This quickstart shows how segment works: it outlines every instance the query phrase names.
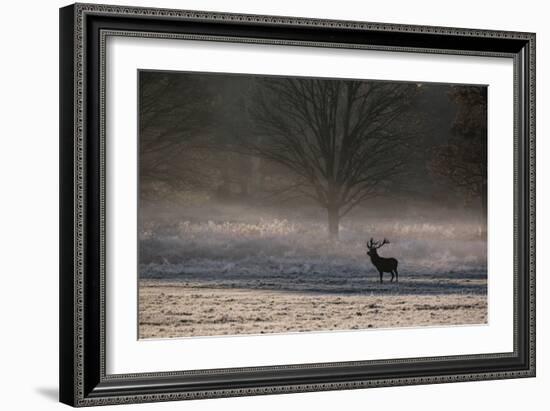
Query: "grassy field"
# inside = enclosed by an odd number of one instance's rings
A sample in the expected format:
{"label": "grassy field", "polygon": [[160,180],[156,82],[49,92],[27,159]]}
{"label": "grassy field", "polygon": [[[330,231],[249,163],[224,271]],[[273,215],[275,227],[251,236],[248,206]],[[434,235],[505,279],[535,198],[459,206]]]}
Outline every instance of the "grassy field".
{"label": "grassy field", "polygon": [[[487,293],[486,240],[480,235],[479,227],[471,221],[460,221],[450,224],[443,218],[439,220],[415,217],[398,221],[356,217],[345,220],[341,226],[340,239],[334,243],[327,239],[325,222],[318,218],[285,220],[272,215],[256,215],[241,209],[230,210],[226,207],[218,214],[213,210],[201,210],[187,219],[146,225],[140,236],[139,324],[140,338],[152,338],[271,333],[331,330],[449,325],[482,324],[487,323]],[[399,262],[399,285],[389,283],[389,275],[385,274],[384,283],[380,285],[378,274],[365,253],[365,242],[371,236],[377,239],[388,237],[392,242],[379,250],[381,256],[398,258]],[[200,213],[208,214],[211,219],[204,221]]]}
{"label": "grassy field", "polygon": [[[318,292],[260,289],[234,288],[230,286],[215,287],[198,283],[145,280],[140,283],[139,330],[140,338],[157,338],[271,333],[401,327],[478,324],[487,323],[487,308],[486,281],[482,279],[433,279],[428,280],[402,280],[401,284],[367,285],[365,290],[356,289],[352,292]],[[437,293],[438,288],[448,290]],[[427,293],[425,286],[432,291]]]}

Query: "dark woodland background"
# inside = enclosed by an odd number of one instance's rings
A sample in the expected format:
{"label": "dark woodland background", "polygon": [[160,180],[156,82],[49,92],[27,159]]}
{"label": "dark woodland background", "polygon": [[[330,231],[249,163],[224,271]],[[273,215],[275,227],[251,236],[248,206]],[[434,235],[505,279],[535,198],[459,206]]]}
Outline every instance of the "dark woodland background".
{"label": "dark woodland background", "polygon": [[141,209],[147,215],[184,207],[186,203],[239,204],[255,208],[302,209],[307,214],[308,210],[317,209],[324,212],[329,236],[338,239],[340,222],[360,208],[375,208],[397,218],[412,209],[428,214],[435,210],[468,210],[478,214],[483,225],[487,207],[486,147],[487,143],[487,90],[485,86],[329,79],[272,77],[245,75],[141,71],[139,77],[140,125],[140,187]]}

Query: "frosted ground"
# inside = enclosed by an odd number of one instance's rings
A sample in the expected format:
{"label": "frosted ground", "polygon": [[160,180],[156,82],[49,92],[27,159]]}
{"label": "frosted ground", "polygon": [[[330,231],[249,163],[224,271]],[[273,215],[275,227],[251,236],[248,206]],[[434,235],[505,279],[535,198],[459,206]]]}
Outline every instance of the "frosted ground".
{"label": "frosted ground", "polygon": [[[413,215],[395,222],[390,219],[372,218],[357,216],[342,221],[339,242],[332,242],[327,239],[326,224],[320,217],[287,219],[271,214],[252,213],[237,207],[233,209],[225,207],[222,216],[214,210],[191,210],[187,218],[167,218],[144,224],[140,236],[140,266],[139,309],[140,338],[153,338],[376,328],[476,324],[487,323],[487,294],[486,241],[480,234],[479,224],[467,218],[452,224],[441,218],[426,218]],[[399,285],[390,283],[386,272],[383,285],[379,283],[379,275],[365,254],[365,243],[371,236],[378,240],[385,236],[392,242],[379,250],[380,256],[395,257],[399,260]],[[197,218],[199,214],[212,216],[209,220]]]}

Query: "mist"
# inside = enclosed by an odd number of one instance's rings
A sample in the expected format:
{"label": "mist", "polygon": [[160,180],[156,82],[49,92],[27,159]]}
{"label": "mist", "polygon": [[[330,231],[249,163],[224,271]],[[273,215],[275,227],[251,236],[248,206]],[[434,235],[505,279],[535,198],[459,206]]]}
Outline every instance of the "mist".
{"label": "mist", "polygon": [[[180,284],[177,292],[209,290],[213,299],[220,290],[242,290],[324,296],[399,295],[413,300],[422,294],[438,300],[443,295],[455,304],[459,295],[475,297],[475,315],[466,311],[439,321],[457,323],[483,321],[486,314],[487,247],[486,240],[486,87],[445,84],[306,79],[224,74],[154,72],[140,72],[140,163],[139,274],[146,290],[156,290],[159,284]],[[178,320],[168,328],[158,298],[142,309],[145,336],[211,335],[216,333],[257,332],[253,322],[233,329],[220,319],[212,328],[197,327],[202,317],[184,330]],[[379,272],[366,254],[368,239],[390,241],[378,250],[381,257],[393,257],[399,261],[399,285],[379,282]],[[323,328],[327,324],[313,321],[296,327],[301,330]],[[416,316],[411,317],[411,323],[430,323],[437,320]],[[273,325],[267,331],[276,333],[283,325]],[[399,320],[389,316],[383,326]],[[160,315],[162,320],[146,321]]]}

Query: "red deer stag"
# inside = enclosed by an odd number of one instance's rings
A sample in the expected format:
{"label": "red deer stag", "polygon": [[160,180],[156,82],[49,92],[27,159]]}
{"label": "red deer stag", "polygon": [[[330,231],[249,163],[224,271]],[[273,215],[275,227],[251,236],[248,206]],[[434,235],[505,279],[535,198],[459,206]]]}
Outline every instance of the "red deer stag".
{"label": "red deer stag", "polygon": [[390,243],[386,238],[381,242],[375,242],[372,237],[369,242],[366,243],[367,249],[367,254],[370,258],[372,263],[376,268],[380,275],[380,283],[384,282],[383,281],[383,273],[386,272],[391,273],[392,276],[390,282],[393,282],[395,273],[396,284],[398,282],[398,273],[397,269],[398,263],[397,259],[393,258],[384,258],[379,256],[377,250],[384,245]]}

